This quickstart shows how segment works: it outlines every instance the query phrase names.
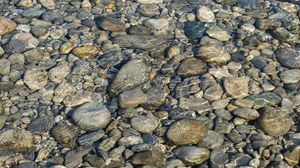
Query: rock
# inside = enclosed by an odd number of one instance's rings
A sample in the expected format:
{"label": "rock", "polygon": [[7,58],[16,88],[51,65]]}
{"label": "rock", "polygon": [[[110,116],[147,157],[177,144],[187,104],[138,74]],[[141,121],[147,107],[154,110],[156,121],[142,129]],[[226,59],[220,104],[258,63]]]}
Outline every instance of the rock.
{"label": "rock", "polygon": [[165,161],[165,158],[163,153],[156,149],[155,149],[151,151],[146,151],[138,153],[135,154],[132,158],[132,164],[137,165],[147,165],[159,167],[163,165]]}
{"label": "rock", "polygon": [[119,139],[119,145],[123,145],[128,147],[136,144],[140,144],[143,143],[143,140],[140,136],[132,135],[131,136],[123,137]]}
{"label": "rock", "polygon": [[66,123],[68,122],[63,121],[59,121],[59,122],[55,124],[53,128],[52,128],[50,132],[53,137],[58,143],[64,147],[69,148],[74,148],[75,144],[76,144],[76,140],[78,136],[79,133],[78,128],[73,125]]}
{"label": "rock", "polygon": [[129,29],[128,34],[133,35],[150,35],[151,33],[151,29],[148,28],[148,27],[140,25],[135,25],[137,26],[131,26]]}
{"label": "rock", "polygon": [[188,77],[201,75],[207,72],[207,64],[202,61],[193,57],[191,58],[187,58],[183,60],[177,70],[177,74],[180,76],[184,77]]}
{"label": "rock", "polygon": [[237,5],[242,8],[255,10],[256,9],[262,9],[263,7],[263,6],[260,0],[237,0]]}
{"label": "rock", "polygon": [[33,67],[29,67],[25,72],[24,77],[24,83],[32,90],[38,90],[44,88],[48,81],[48,78],[47,71],[41,68],[36,66],[31,66]]}
{"label": "rock", "polygon": [[296,146],[298,147],[295,147],[292,151],[285,153],[284,158],[290,166],[295,166],[299,164],[300,154],[300,146]]}
{"label": "rock", "polygon": [[92,131],[100,128],[104,128],[109,124],[111,115],[107,108],[103,105],[99,103],[95,102],[90,102],[82,105],[73,112],[72,117],[72,118],[76,124],[77,125],[82,129],[88,131]]}
{"label": "rock", "polygon": [[278,137],[288,132],[293,123],[293,121],[286,113],[286,112],[278,108],[275,108],[267,106],[262,109],[260,113],[261,115],[258,121],[260,128],[266,133],[272,136]]}
{"label": "rock", "polygon": [[155,130],[158,125],[158,121],[151,113],[146,116],[148,117],[141,115],[137,116],[132,118],[130,124],[131,122],[131,126],[136,130],[143,133],[151,133]]}
{"label": "rock", "polygon": [[16,4],[20,7],[24,8],[28,8],[33,7],[33,0],[20,0],[18,4]]}
{"label": "rock", "polygon": [[203,35],[204,33],[206,28],[205,27],[203,23],[202,22],[192,21],[188,21],[184,23],[184,30],[186,37],[190,39],[190,40],[195,42],[199,41],[199,40]]}
{"label": "rock", "polygon": [[40,117],[34,120],[27,126],[27,130],[28,130],[33,133],[37,134],[41,134],[49,131],[53,127],[55,123],[53,118],[48,116],[44,116]]}
{"label": "rock", "polygon": [[0,59],[0,75],[4,75],[2,76],[7,75],[9,75],[11,69],[10,65],[10,61],[6,59]]}
{"label": "rock", "polygon": [[158,80],[152,80],[144,85],[145,93],[146,94],[148,99],[146,103],[142,104],[142,107],[146,109],[156,109],[160,107],[165,101],[167,96],[168,90],[165,89],[165,85],[162,81]]}
{"label": "rock", "polygon": [[30,31],[32,31],[30,32],[34,35],[33,36],[37,37],[41,37],[47,34],[49,31],[48,27],[40,25],[36,25],[38,26],[33,26]]}
{"label": "rock", "polygon": [[31,161],[20,163],[17,165],[12,166],[12,168],[38,168],[38,167],[37,163]]}
{"label": "rock", "polygon": [[210,166],[213,168],[219,168],[223,166],[228,160],[228,155],[223,151],[219,149],[215,149],[217,150],[213,150],[210,154]]}
{"label": "rock", "polygon": [[60,48],[59,51],[60,54],[68,54],[73,50],[74,46],[74,44],[73,43],[68,41],[68,42],[63,43]]}
{"label": "rock", "polygon": [[134,88],[136,89],[127,90],[123,92],[119,95],[119,103],[122,108],[126,108],[135,107],[139,105],[140,104],[146,103],[148,99],[147,100],[147,95],[143,93],[143,91],[139,88]]}
{"label": "rock", "polygon": [[202,112],[210,111],[211,109],[211,107],[208,101],[204,99],[200,98],[194,98],[192,97],[186,98],[183,97],[179,99],[179,107],[183,108],[184,109],[196,111],[200,114],[204,113]]}
{"label": "rock", "polygon": [[154,49],[156,47],[165,43],[166,41],[167,40],[163,37],[158,36],[137,35],[117,35],[119,36],[115,36],[112,40],[112,42],[119,45],[120,47],[137,49],[148,50]]}
{"label": "rock", "polygon": [[197,11],[196,15],[198,19],[202,22],[214,22],[215,18],[215,16],[213,12],[208,7],[204,6],[200,7]]}
{"label": "rock", "polygon": [[297,83],[300,79],[300,70],[298,69],[290,69],[292,70],[287,70],[280,73],[280,78],[283,82],[284,83],[290,84],[291,83]]}
{"label": "rock", "polygon": [[154,34],[158,35],[159,34],[166,34],[168,32],[169,28],[169,21],[166,19],[162,19],[162,18],[160,19],[149,19],[145,22],[145,26],[146,26],[154,31]]}
{"label": "rock", "polygon": [[223,135],[220,134],[214,131],[209,130],[207,133],[207,134],[199,144],[199,146],[204,148],[215,149],[221,146],[222,146],[223,142],[224,142],[224,138]]}
{"label": "rock", "polygon": [[16,24],[16,23],[4,17],[0,17],[0,26],[1,24],[0,31],[0,36],[2,36],[11,32],[15,30],[17,25]]}
{"label": "rock", "polygon": [[140,14],[147,17],[151,17],[156,16],[160,14],[160,9],[158,5],[156,4],[145,4],[141,5],[138,9],[138,10]]}
{"label": "rock", "polygon": [[61,83],[66,77],[70,72],[70,69],[67,63],[66,62],[62,62],[60,63],[56,66],[50,69],[49,72],[49,78],[52,82],[57,83]]}
{"label": "rock", "polygon": [[217,26],[214,26],[212,27],[205,32],[209,35],[207,36],[209,36],[220,41],[228,41],[232,38],[231,37],[228,32],[224,30]]}
{"label": "rock", "polygon": [[115,78],[110,86],[110,90],[115,93],[119,93],[126,90],[140,85],[144,83],[148,80],[148,69],[144,62],[141,60],[132,60],[123,65],[122,67]]}
{"label": "rock", "polygon": [[281,65],[286,67],[289,68],[293,68],[300,69],[300,52],[291,48],[281,48],[276,50],[275,55],[278,61]]}
{"label": "rock", "polygon": [[75,56],[86,59],[90,59],[95,57],[99,53],[97,48],[95,46],[89,45],[84,45],[86,46],[77,47],[72,50],[72,52]]}
{"label": "rock", "polygon": [[23,129],[10,129],[5,131],[0,134],[0,150],[7,151],[22,152],[29,151],[33,149],[34,142],[34,138],[31,132],[27,131]]}
{"label": "rock", "polygon": [[48,9],[51,10],[55,9],[55,1],[53,0],[39,0],[39,1],[42,5],[43,6]]}
{"label": "rock", "polygon": [[229,77],[224,79],[224,87],[228,95],[232,97],[237,99],[239,98],[243,98],[247,96],[248,96],[248,80],[244,77]]}
{"label": "rock", "polygon": [[7,46],[10,52],[15,53],[20,53],[26,51],[30,49],[36,48],[39,44],[39,40],[38,40],[35,38],[29,33],[18,33],[14,35],[8,44],[8,46]]}
{"label": "rock", "polygon": [[65,165],[69,168],[69,167],[73,168],[78,166],[81,162],[82,164],[83,159],[82,158],[83,156],[88,154],[93,148],[93,146],[91,145],[87,145],[85,146],[81,146],[75,149],[70,151],[65,155],[64,164]]}
{"label": "rock", "polygon": [[195,146],[183,146],[176,148],[174,151],[175,156],[180,159],[184,162],[185,162],[190,165],[194,165],[201,164],[206,161],[209,157],[210,153],[210,151],[204,148],[200,148]]}
{"label": "rock", "polygon": [[93,142],[97,141],[102,138],[105,134],[105,132],[104,131],[100,129],[101,130],[93,131],[95,132],[90,132],[79,137],[77,140],[78,143],[83,146],[85,145],[89,145],[95,143]]}
{"label": "rock", "polygon": [[107,31],[117,32],[121,32],[125,31],[125,24],[122,22],[120,20],[109,17],[100,17],[95,21],[97,21],[100,28]]}
{"label": "rock", "polygon": [[42,14],[46,12],[46,9],[42,8],[28,8],[30,9],[23,10],[21,14],[23,16],[26,18],[31,19],[40,17]]}
{"label": "rock", "polygon": [[172,142],[177,145],[197,144],[198,143],[206,136],[206,128],[202,121],[194,119],[182,119],[173,123],[169,128],[167,132],[167,138]]}
{"label": "rock", "polygon": [[274,19],[264,19],[260,18],[256,20],[255,26],[259,29],[264,30],[271,29],[271,30],[281,26],[282,23],[278,20]]}
{"label": "rock", "polygon": [[254,120],[258,118],[259,117],[259,113],[256,110],[247,108],[239,108],[235,110],[234,111],[233,113],[237,116],[247,120]]}
{"label": "rock", "polygon": [[223,89],[218,85],[213,85],[209,87],[204,91],[203,99],[204,98],[210,100],[217,100],[221,99],[221,98],[223,94]]}
{"label": "rock", "polygon": [[138,3],[147,4],[156,4],[163,3],[163,0],[137,0]]}
{"label": "rock", "polygon": [[197,56],[202,60],[206,61],[210,64],[226,64],[231,58],[229,54],[228,54],[226,50],[223,46],[211,44],[212,45],[209,45],[201,46],[198,50]]}
{"label": "rock", "polygon": [[276,105],[280,103],[281,101],[281,97],[276,94],[272,92],[263,92],[263,93],[252,95],[251,95],[246,98],[254,101],[254,106],[260,105],[261,106],[272,105]]}
{"label": "rock", "polygon": [[46,54],[46,53],[42,50],[39,48],[33,48],[35,49],[31,49],[25,52],[24,51],[25,58],[27,63],[37,63],[43,60],[44,58],[45,60]]}

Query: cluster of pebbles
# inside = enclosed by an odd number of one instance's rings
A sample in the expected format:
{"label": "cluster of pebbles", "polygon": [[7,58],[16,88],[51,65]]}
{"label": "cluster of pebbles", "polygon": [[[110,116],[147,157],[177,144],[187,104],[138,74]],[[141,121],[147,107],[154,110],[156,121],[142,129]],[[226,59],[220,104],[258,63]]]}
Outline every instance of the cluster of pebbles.
{"label": "cluster of pebbles", "polygon": [[300,147],[300,10],[300,1],[296,0],[0,0],[0,167],[25,168],[92,168],[221,168],[286,168],[299,167]]}

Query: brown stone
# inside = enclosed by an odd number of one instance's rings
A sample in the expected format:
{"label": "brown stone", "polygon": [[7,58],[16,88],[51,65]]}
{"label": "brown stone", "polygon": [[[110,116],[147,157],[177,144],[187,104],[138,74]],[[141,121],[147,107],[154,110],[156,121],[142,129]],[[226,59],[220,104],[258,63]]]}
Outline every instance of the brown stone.
{"label": "brown stone", "polygon": [[7,34],[11,32],[16,29],[16,23],[4,17],[0,17],[0,26],[1,24],[0,29],[0,36]]}

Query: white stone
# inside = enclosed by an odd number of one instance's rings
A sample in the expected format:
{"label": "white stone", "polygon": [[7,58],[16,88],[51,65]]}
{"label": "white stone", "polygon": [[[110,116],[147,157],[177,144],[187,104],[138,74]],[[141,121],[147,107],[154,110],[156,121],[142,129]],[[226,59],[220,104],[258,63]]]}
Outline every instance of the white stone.
{"label": "white stone", "polygon": [[196,15],[199,20],[203,22],[214,22],[215,18],[215,16],[213,12],[207,7],[205,6],[201,6],[203,7],[200,7],[197,11]]}

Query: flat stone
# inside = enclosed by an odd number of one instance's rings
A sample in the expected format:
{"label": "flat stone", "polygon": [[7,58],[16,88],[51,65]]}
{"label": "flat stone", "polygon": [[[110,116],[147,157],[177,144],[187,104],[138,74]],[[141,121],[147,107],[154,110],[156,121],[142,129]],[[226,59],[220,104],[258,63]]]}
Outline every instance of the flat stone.
{"label": "flat stone", "polygon": [[229,77],[224,79],[224,87],[228,95],[232,97],[237,99],[239,98],[243,98],[247,96],[248,96],[248,80],[244,77]]}
{"label": "flat stone", "polygon": [[225,47],[219,45],[211,44],[210,45],[206,45],[199,47],[197,55],[200,59],[206,61],[210,64],[226,64],[231,58],[229,54],[227,52],[225,48]]}
{"label": "flat stone", "polygon": [[195,146],[183,146],[176,148],[174,151],[175,156],[180,159],[184,162],[190,165],[202,164],[204,162],[209,158],[210,152],[210,151],[204,148],[200,148]]}
{"label": "flat stone", "polygon": [[163,37],[152,36],[140,35],[119,35],[112,38],[112,42],[119,45],[120,47],[138,49],[146,50],[150,50],[156,47],[165,43],[166,41],[167,40]]}
{"label": "flat stone", "polygon": [[200,7],[197,11],[196,15],[199,20],[203,22],[214,22],[215,18],[215,16],[213,12],[208,7],[204,6]]}
{"label": "flat stone", "polygon": [[154,34],[158,35],[159,34],[166,34],[168,32],[169,28],[169,21],[166,19],[158,18],[160,19],[149,19],[145,22],[145,26],[146,26],[154,31]]}
{"label": "flat stone", "polygon": [[172,142],[177,145],[197,144],[198,143],[206,136],[206,128],[203,122],[199,120],[193,119],[182,119],[173,123],[169,128],[167,132],[167,138]]}
{"label": "flat stone", "polygon": [[145,165],[156,166],[158,167],[163,165],[165,161],[165,158],[163,153],[157,150],[153,150],[151,151],[146,151],[138,153],[135,154],[132,158],[132,163],[135,165]]}
{"label": "flat stone", "polygon": [[300,79],[300,69],[290,69],[292,70],[287,70],[280,73],[280,78],[283,82],[284,83],[290,84],[291,83],[297,83]]}
{"label": "flat stone", "polygon": [[210,155],[210,164],[212,168],[219,168],[223,166],[227,162],[229,158],[228,159],[228,154],[227,154],[223,151],[219,149],[215,149],[217,150],[213,150]]}
{"label": "flat stone", "polygon": [[122,67],[115,78],[110,86],[110,90],[115,93],[119,93],[126,90],[140,85],[144,83],[148,80],[148,68],[145,63],[141,60],[132,60],[123,65]]}
{"label": "flat stone", "polygon": [[129,90],[122,92],[119,96],[119,103],[122,108],[126,108],[135,107],[139,105],[140,104],[146,103],[148,99],[147,100],[147,95],[143,93],[141,89],[140,88],[136,88],[134,89]]}
{"label": "flat stone", "polygon": [[239,108],[233,111],[233,113],[237,116],[247,120],[254,120],[258,118],[259,117],[259,113],[256,110],[247,108]]}
{"label": "flat stone", "polygon": [[217,100],[221,99],[221,98],[223,94],[223,89],[218,85],[213,85],[209,87],[204,91],[203,98],[210,100]]}
{"label": "flat stone", "polygon": [[195,98],[191,97],[187,98],[183,97],[181,99],[180,97],[179,103],[179,107],[180,107],[184,109],[197,111],[200,114],[204,113],[202,112],[210,111],[211,109],[211,107],[208,101],[204,99],[200,98]]}
{"label": "flat stone", "polygon": [[207,64],[202,61],[193,57],[191,58],[187,58],[183,60],[177,70],[177,74],[180,76],[185,77],[189,77],[194,76],[201,75],[207,72]]}
{"label": "flat stone", "polygon": [[95,102],[90,102],[82,105],[73,112],[72,117],[72,118],[74,121],[81,129],[89,131],[95,130],[100,128],[104,128],[109,124],[111,115],[107,108],[103,105],[99,103]]}
{"label": "flat stone", "polygon": [[220,41],[228,41],[232,38],[231,37],[228,32],[217,26],[214,26],[212,27],[205,32],[209,35],[207,36],[209,36]]}
{"label": "flat stone", "polygon": [[54,67],[49,70],[49,78],[52,82],[57,83],[61,83],[66,77],[70,72],[70,69],[67,63],[65,62],[63,62]]}
{"label": "flat stone", "polygon": [[2,36],[11,32],[15,30],[16,28],[16,23],[12,21],[11,20],[4,17],[0,17],[0,26],[1,24],[0,31],[0,36]]}
{"label": "flat stone", "polygon": [[163,0],[137,0],[138,3],[147,4],[154,4],[163,3]]}
{"label": "flat stone", "polygon": [[203,23],[198,21],[188,21],[184,23],[184,30],[186,37],[190,39],[192,41],[199,41],[199,40],[203,35],[205,31],[206,28],[205,27]]}
{"label": "flat stone", "polygon": [[281,101],[281,97],[276,94],[272,92],[264,92],[262,93],[261,93],[253,95],[248,96],[246,99],[249,99],[254,101],[254,106],[261,105],[259,106],[272,105],[276,105],[280,103]]}
{"label": "flat stone", "polygon": [[46,53],[42,50],[39,48],[33,48],[35,49],[31,49],[25,52],[24,53],[26,61],[26,63],[37,63],[43,60],[44,59],[45,59],[47,53]]}
{"label": "flat stone", "polygon": [[114,18],[108,17],[100,17],[95,21],[97,21],[100,28],[107,31],[117,32],[121,32],[125,31],[125,24],[119,20]]}
{"label": "flat stone", "polygon": [[47,83],[48,82],[48,78],[47,71],[46,71],[43,69],[42,68],[33,66],[34,67],[30,67],[25,71],[24,78],[24,83],[32,90],[38,90],[44,88],[44,87]]}
{"label": "flat stone", "polygon": [[13,53],[20,53],[26,51],[30,49],[36,48],[39,44],[39,40],[38,40],[29,33],[19,33],[14,35],[8,44],[8,49]]}
{"label": "flat stone", "polygon": [[86,46],[77,47],[72,50],[72,53],[76,56],[82,58],[88,59],[93,58],[99,53],[97,48],[95,46],[89,45],[84,45]]}
{"label": "flat stone", "polygon": [[275,108],[267,106],[267,107],[262,108],[260,113],[261,115],[258,121],[260,128],[266,133],[272,136],[278,137],[288,132],[290,129],[293,123],[293,121],[286,113],[286,112],[279,108]]}
{"label": "flat stone", "polygon": [[82,146],[86,145],[90,145],[94,143],[96,141],[102,138],[105,134],[105,133],[102,129],[96,131],[90,132],[81,136],[77,139],[77,142]]}
{"label": "flat stone", "polygon": [[207,133],[207,134],[199,144],[198,146],[200,146],[204,148],[214,149],[218,148],[223,145],[224,139],[223,135],[220,134],[214,131],[209,130]]}
{"label": "flat stone", "polygon": [[39,0],[39,1],[42,5],[43,6],[48,9],[51,10],[55,9],[55,5],[56,5],[54,0]]}
{"label": "flat stone", "polygon": [[290,166],[295,166],[299,164],[300,152],[300,146],[296,146],[293,150],[286,153],[285,152],[284,158]]}
{"label": "flat stone", "polygon": [[0,59],[0,75],[9,75],[11,67],[10,66],[10,61],[6,59]]}
{"label": "flat stone", "polygon": [[300,69],[300,52],[291,48],[281,48],[276,50],[275,55],[278,61],[281,65],[289,68],[293,68]]}
{"label": "flat stone", "polygon": [[146,115],[148,116],[140,115],[132,118],[130,122],[132,127],[136,130],[143,133],[151,133],[155,130],[158,125],[158,123],[157,119],[151,114]]}

